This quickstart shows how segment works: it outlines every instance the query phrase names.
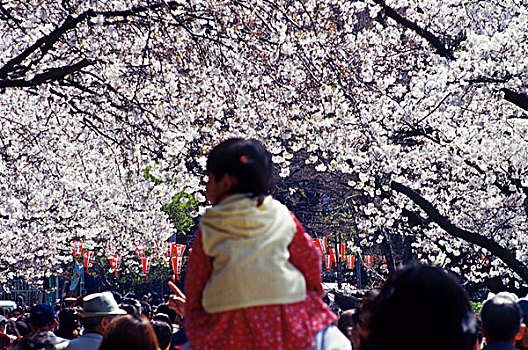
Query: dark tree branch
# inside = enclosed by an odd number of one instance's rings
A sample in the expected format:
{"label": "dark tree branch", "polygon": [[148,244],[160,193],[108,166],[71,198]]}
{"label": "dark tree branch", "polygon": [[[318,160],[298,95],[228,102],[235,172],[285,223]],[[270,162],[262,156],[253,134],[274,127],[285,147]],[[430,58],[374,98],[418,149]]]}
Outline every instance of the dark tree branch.
{"label": "dark tree branch", "polygon": [[[128,10],[116,11],[96,12],[92,10],[85,11],[75,18],[70,16],[67,17],[63,24],[56,28],[50,33],[40,38],[32,45],[27,48],[21,53],[7,62],[0,70],[0,79],[7,79],[9,74],[19,70],[23,74],[29,70],[31,66],[39,62],[48,52],[61,37],[65,33],[70,30],[76,28],[78,24],[89,18],[101,15],[106,18],[119,17],[126,17],[136,15],[143,12],[156,9],[165,6],[171,9],[178,5],[176,1],[158,3],[146,6],[138,6]],[[27,66],[22,66],[21,63],[40,48],[40,57],[33,61]]]}
{"label": "dark tree branch", "polygon": [[[493,183],[504,195],[509,196],[513,194],[515,192],[510,190],[508,185],[503,185],[497,180],[496,179]],[[473,162],[468,160],[464,160],[464,163],[474,169],[481,175],[485,175],[486,173],[479,165]]]}
{"label": "dark tree branch", "polygon": [[528,282],[528,269],[519,261],[515,257],[511,252],[494,241],[477,233],[472,232],[459,228],[451,223],[448,218],[442,216],[434,206],[414,190],[398,182],[391,181],[391,189],[406,196],[427,213],[430,219],[441,227],[445,232],[454,237],[459,238],[486,249],[499,258],[520,277],[523,281]]}
{"label": "dark tree branch", "polygon": [[0,13],[6,18],[4,19],[10,20],[16,24],[18,28],[26,34],[28,34],[27,33],[24,28],[20,25],[22,21],[16,18],[12,15],[11,14],[10,10],[6,9],[3,4],[3,3],[0,2]]}
{"label": "dark tree branch", "polygon": [[504,92],[504,98],[508,101],[514,104],[523,109],[528,111],[528,95],[527,95],[523,93],[519,93],[515,92],[510,89],[506,88],[502,88],[501,91]]}
{"label": "dark tree branch", "polygon": [[[21,53],[7,62],[0,70],[0,79],[6,79],[9,73],[13,72],[17,67],[21,68],[20,64],[27,58],[37,50],[40,49],[41,53],[41,59],[48,52],[64,33],[74,28],[88,17],[94,16],[95,13],[91,10],[90,10],[83,13],[76,18],[68,17],[63,24],[54,30],[49,34],[40,38],[36,42]],[[23,71],[27,71],[31,65],[27,67],[23,67]],[[33,65],[36,62],[32,62]]]}
{"label": "dark tree branch", "polygon": [[176,5],[176,1],[173,1],[165,3],[165,2],[144,6],[137,6],[127,10],[105,11],[97,12],[96,14],[107,18],[116,17],[123,17],[136,16],[142,13],[150,10],[154,10],[167,5],[170,9]]}
{"label": "dark tree branch", "polygon": [[485,77],[481,77],[474,79],[468,80],[469,83],[504,83],[508,82],[512,78],[511,74],[507,74],[502,78]]}
{"label": "dark tree branch", "polygon": [[94,62],[84,59],[79,62],[75,64],[63,67],[50,69],[46,72],[35,75],[31,80],[18,79],[14,80],[4,79],[0,79],[0,88],[13,87],[30,87],[40,85],[52,81],[57,81],[62,79],[66,76],[74,72],[78,71],[87,66],[94,64]]}
{"label": "dark tree branch", "polygon": [[390,6],[386,5],[384,0],[372,0],[377,4],[381,6],[385,14],[403,26],[415,32],[420,36],[427,40],[437,51],[440,56],[447,58],[451,60],[455,60],[453,53],[449,50],[446,47],[439,38],[432,33],[427,30],[422,28],[415,23],[405,18],[399,14],[392,8]]}

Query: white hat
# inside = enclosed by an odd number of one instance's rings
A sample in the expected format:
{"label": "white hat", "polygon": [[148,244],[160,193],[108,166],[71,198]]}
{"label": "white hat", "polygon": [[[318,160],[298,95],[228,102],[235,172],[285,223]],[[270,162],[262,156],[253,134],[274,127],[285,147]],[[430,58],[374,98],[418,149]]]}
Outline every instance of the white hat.
{"label": "white hat", "polygon": [[101,293],[97,293],[89,295],[83,298],[84,302],[83,312],[80,312],[80,316],[84,318],[91,317],[110,315],[123,315],[127,313],[125,310],[120,309],[111,292],[105,292]]}

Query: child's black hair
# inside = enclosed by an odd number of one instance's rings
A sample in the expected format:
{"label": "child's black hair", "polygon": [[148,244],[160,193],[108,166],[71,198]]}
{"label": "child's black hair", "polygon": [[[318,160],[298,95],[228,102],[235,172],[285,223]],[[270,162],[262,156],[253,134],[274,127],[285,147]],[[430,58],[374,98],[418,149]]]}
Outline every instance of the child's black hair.
{"label": "child's black hair", "polygon": [[254,197],[259,197],[259,205],[265,196],[271,192],[273,181],[273,167],[271,155],[259,141],[252,139],[233,138],[224,141],[213,148],[209,155],[207,162],[207,172],[213,174],[217,180],[221,179],[224,174],[235,176],[238,180],[237,186],[232,191],[232,193],[246,193]]}

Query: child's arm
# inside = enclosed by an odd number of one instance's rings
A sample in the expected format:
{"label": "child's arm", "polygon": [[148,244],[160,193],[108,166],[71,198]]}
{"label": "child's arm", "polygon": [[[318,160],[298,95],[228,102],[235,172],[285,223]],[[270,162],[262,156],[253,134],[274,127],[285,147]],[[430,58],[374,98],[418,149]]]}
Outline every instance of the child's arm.
{"label": "child's arm", "polygon": [[211,258],[207,256],[203,250],[201,235],[201,231],[198,231],[187,266],[187,272],[185,286],[185,294],[187,298],[185,305],[185,325],[190,328],[199,327],[201,321],[207,320],[206,312],[203,308],[201,303],[203,291],[212,273],[212,265]]}
{"label": "child's arm", "polygon": [[295,222],[297,231],[292,241],[289,246],[290,257],[289,261],[303,274],[306,281],[306,285],[307,291],[315,291],[321,297],[324,295],[321,283],[321,258],[319,250],[316,247],[311,237],[307,234],[302,226],[295,216],[292,215]]}

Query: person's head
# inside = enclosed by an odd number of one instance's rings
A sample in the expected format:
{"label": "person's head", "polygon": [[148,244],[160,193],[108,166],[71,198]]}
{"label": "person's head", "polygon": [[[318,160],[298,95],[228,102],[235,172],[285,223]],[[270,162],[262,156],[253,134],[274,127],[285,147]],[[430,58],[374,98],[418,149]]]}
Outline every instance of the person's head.
{"label": "person's head", "polygon": [[110,322],[115,316],[126,314],[126,310],[120,309],[111,292],[104,292],[102,293],[98,293],[92,294],[84,298],[84,303],[83,310],[80,314],[82,323],[87,331],[96,331],[102,333],[104,333]]}
{"label": "person's head", "polygon": [[137,315],[141,314],[142,308],[141,303],[138,299],[130,298],[127,297],[122,299],[122,301],[119,305],[120,308],[124,310],[129,314],[137,314]]}
{"label": "person's head", "polygon": [[522,320],[522,313],[520,308],[517,303],[517,298],[514,294],[506,292],[501,292],[484,302],[481,312],[483,333],[488,342],[495,341],[505,341],[512,342],[519,331]]}
{"label": "person's head", "polygon": [[476,340],[477,326],[474,314],[464,291],[457,282],[441,268],[427,265],[408,265],[392,274],[384,284],[375,302],[374,310],[368,323],[369,330],[368,341],[387,350],[406,349],[410,350],[426,348],[432,350],[450,349],[455,350],[472,350]]}
{"label": "person's head", "polygon": [[357,319],[357,315],[355,318],[354,316],[356,312],[355,308],[350,310],[347,310],[342,313],[339,318],[337,324],[338,329],[352,342],[352,338],[354,334],[354,328],[356,325]]}
{"label": "person's head", "polygon": [[8,319],[5,317],[1,315],[0,316],[0,332],[2,333],[6,333],[6,329],[8,324]]}
{"label": "person's head", "polygon": [[148,319],[142,315],[126,315],[115,318],[110,324],[102,340],[99,350],[127,350],[131,349],[140,350],[158,350],[159,345],[154,331]]}
{"label": "person's head", "polygon": [[370,326],[370,321],[375,308],[376,300],[380,292],[378,289],[373,289],[366,294],[363,298],[359,306],[355,311],[352,317],[354,324],[354,330],[351,338],[351,342],[355,348],[360,348],[360,345],[369,338]]}
{"label": "person's head", "polygon": [[10,313],[10,317],[13,318],[18,318],[23,313],[21,309],[20,308],[16,308]]}
{"label": "person's head", "polygon": [[172,335],[172,331],[170,325],[167,323],[163,321],[159,320],[152,320],[151,323],[157,338],[159,344],[159,348],[163,350],[167,349],[169,347],[171,340]]}
{"label": "person's head", "polygon": [[53,307],[47,304],[42,303],[36,305],[31,308],[30,313],[30,317],[29,322],[31,330],[53,330],[56,324],[56,316]]}
{"label": "person's head", "polygon": [[164,303],[165,304],[160,304],[156,309],[155,313],[158,314],[164,314],[168,315],[171,324],[175,323],[175,322],[177,315],[176,311],[168,307],[168,304]]}
{"label": "person's head", "polygon": [[519,333],[516,338],[517,342],[517,344],[516,344],[518,348],[528,348],[528,326],[527,328],[528,322],[528,300],[526,297],[518,300],[517,304],[519,305],[523,318],[521,329]]}
{"label": "person's head", "polygon": [[141,313],[149,319],[151,318],[151,307],[149,303],[145,301],[142,301],[140,302],[141,306]]}
{"label": "person's head", "polygon": [[524,297],[526,298],[520,298],[517,302],[521,310],[523,317],[523,323],[526,325],[528,325],[528,298]]}
{"label": "person's head", "polygon": [[240,193],[249,194],[254,197],[266,195],[270,193],[272,187],[273,175],[273,166],[270,154],[259,141],[252,139],[247,140],[238,138],[233,138],[222,142],[213,148],[208,156],[207,165],[207,171],[209,179],[206,189],[206,195],[209,201],[213,204],[224,194],[229,194]]}
{"label": "person's head", "polygon": [[55,332],[55,334],[63,338],[72,339],[79,336],[80,334],[79,332],[81,328],[80,317],[76,309],[72,308],[63,308],[58,314],[58,327]]}
{"label": "person's head", "polygon": [[21,315],[15,322],[16,333],[17,333],[21,336],[25,336],[26,334],[30,332],[29,319],[29,314],[28,313]]}
{"label": "person's head", "polygon": [[152,321],[161,321],[166,323],[169,325],[173,324],[170,318],[167,314],[163,313],[157,313],[159,314],[155,314],[152,318]]}
{"label": "person's head", "polygon": [[151,294],[151,298],[149,302],[149,303],[153,308],[158,306],[158,305],[162,303],[162,301],[159,294],[157,292],[153,291]]}

